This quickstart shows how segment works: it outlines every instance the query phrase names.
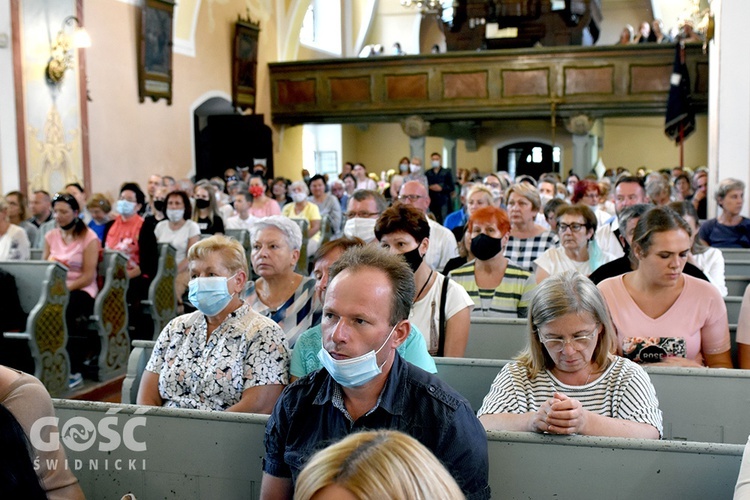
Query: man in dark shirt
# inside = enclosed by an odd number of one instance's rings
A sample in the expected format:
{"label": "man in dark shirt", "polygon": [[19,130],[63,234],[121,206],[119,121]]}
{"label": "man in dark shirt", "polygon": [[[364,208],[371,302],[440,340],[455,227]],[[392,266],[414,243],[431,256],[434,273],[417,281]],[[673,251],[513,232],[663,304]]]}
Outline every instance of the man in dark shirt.
{"label": "man in dark shirt", "polygon": [[50,194],[43,190],[38,190],[33,192],[33,194],[30,200],[30,209],[32,217],[28,220],[38,228],[43,224],[53,219]]}
{"label": "man in dark shirt", "polygon": [[433,152],[431,155],[431,164],[432,168],[426,171],[425,175],[427,179],[430,199],[430,210],[435,217],[437,222],[442,224],[448,213],[452,195],[454,191],[455,187],[453,176],[451,171],[442,167],[440,154]]}
{"label": "man in dark shirt", "polygon": [[446,467],[469,499],[489,498],[487,441],[485,432],[466,400],[434,376],[402,360],[395,349],[407,338],[410,328],[408,317],[415,290],[413,274],[402,259],[377,247],[368,246],[347,250],[332,267],[323,310],[322,331],[323,348],[319,354],[324,369],[309,374],[288,387],[279,399],[266,426],[264,470],[261,499],[291,498],[297,476],[312,454],[354,432],[367,429],[394,429],[409,434],[430,449]]}
{"label": "man in dark shirt", "polygon": [[[589,278],[595,285],[606,279],[624,274],[632,271],[636,269],[637,263],[634,258],[631,258],[631,248],[632,240],[635,228],[641,216],[655,206],[648,204],[636,204],[622,210],[618,216],[619,229],[624,229],[618,237],[625,250],[625,256],[619,258],[601,266],[594,271]],[[703,272],[693,264],[686,262],[683,272],[688,275],[704,280],[709,281]]]}

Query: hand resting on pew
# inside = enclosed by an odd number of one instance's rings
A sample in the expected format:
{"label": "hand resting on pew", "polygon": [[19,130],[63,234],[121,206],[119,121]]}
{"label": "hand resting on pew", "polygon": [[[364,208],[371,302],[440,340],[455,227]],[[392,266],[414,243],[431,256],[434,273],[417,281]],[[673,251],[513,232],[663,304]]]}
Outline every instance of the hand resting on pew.
{"label": "hand resting on pew", "polygon": [[529,340],[526,348],[516,360],[504,366],[494,381],[478,413],[481,422],[487,430],[498,430],[658,439],[662,433],[662,416],[653,386],[648,376],[640,366],[624,358],[610,354],[617,340],[604,301],[594,284],[580,273],[571,271],[551,276],[539,285],[529,307]]}

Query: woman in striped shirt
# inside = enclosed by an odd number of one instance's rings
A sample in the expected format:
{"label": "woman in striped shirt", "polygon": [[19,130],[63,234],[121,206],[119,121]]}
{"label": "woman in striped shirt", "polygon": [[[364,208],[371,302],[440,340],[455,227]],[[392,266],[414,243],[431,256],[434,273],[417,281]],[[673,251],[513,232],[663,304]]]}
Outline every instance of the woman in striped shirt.
{"label": "woman in striped shirt", "polygon": [[497,376],[478,413],[480,420],[487,430],[502,430],[658,439],[662,433],[662,417],[653,386],[644,370],[633,362],[611,354],[616,340],[604,300],[594,284],[576,271],[568,271],[548,278],[536,288],[529,307],[529,344],[516,361],[507,364]]}

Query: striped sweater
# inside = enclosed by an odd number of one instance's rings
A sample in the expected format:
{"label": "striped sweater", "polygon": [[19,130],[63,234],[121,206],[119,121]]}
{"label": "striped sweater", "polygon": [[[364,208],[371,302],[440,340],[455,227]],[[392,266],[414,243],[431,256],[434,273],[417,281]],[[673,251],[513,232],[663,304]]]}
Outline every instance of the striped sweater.
{"label": "striped sweater", "polygon": [[466,290],[475,305],[471,317],[526,318],[530,295],[536,285],[534,276],[529,272],[509,262],[501,283],[493,290],[480,289],[476,283],[475,270],[475,261],[471,261],[463,266],[450,272],[448,276]]}

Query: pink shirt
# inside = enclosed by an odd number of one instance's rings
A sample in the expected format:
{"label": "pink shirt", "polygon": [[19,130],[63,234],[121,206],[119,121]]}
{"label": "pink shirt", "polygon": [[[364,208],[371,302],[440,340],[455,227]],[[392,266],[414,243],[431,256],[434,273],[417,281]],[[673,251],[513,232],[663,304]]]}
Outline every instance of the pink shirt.
{"label": "pink shirt", "polygon": [[717,354],[730,350],[730,340],[726,307],[718,290],[708,282],[683,274],[685,283],[682,291],[675,302],[663,315],[655,319],[648,316],[639,308],[626,289],[623,279],[629,273],[602,281],[598,286],[607,303],[621,346],[625,339],[635,337],[685,337],[686,357],[704,364],[703,354]]}
{"label": "pink shirt", "polygon": [[[84,250],[91,241],[99,241],[95,232],[89,228],[86,228],[86,233],[81,237],[76,238],[69,246],[62,240],[61,230],[56,227],[45,235],[45,237],[49,250],[49,260],[54,260],[66,266],[68,270],[66,283],[69,284],[80,277],[82,273]],[[90,284],[80,289],[95,298],[98,290],[95,274]]]}
{"label": "pink shirt", "polygon": [[278,203],[271,199],[267,199],[265,204],[262,208],[259,205],[253,204],[249,210],[250,214],[256,217],[263,217],[275,215],[280,215],[281,211]]}

